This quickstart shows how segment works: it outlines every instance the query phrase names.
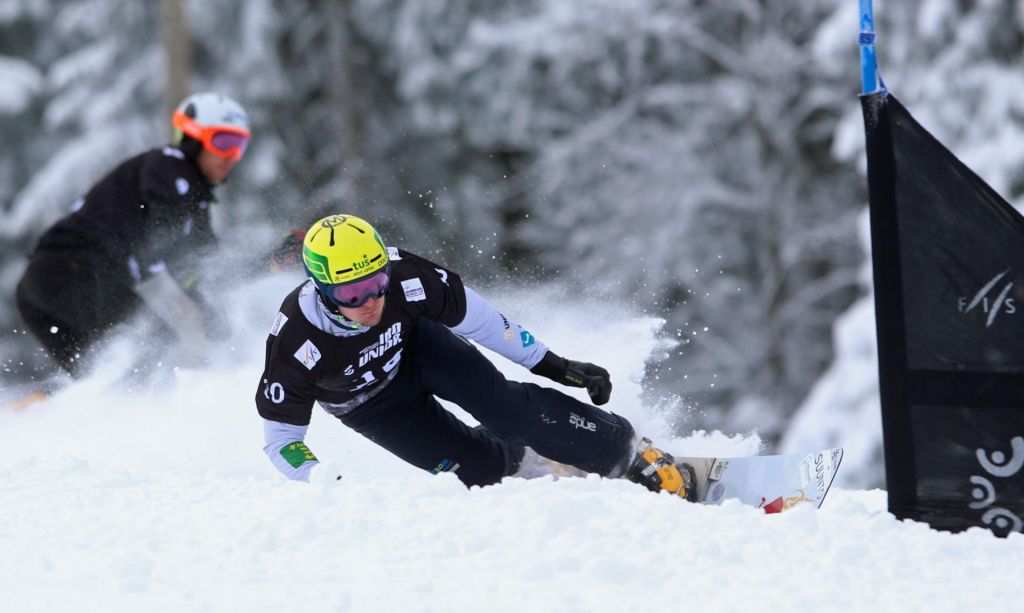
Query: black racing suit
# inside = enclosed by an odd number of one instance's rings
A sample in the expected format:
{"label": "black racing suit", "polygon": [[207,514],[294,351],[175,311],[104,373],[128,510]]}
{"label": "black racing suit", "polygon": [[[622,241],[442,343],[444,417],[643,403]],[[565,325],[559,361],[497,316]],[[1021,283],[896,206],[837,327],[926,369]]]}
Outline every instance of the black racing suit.
{"label": "black racing suit", "polygon": [[135,284],[161,268],[167,270],[183,289],[195,291],[197,257],[216,243],[210,224],[209,204],[214,201],[212,186],[193,161],[177,148],[168,146],[151,150],[124,161],[90,189],[84,198],[76,202],[71,213],[56,223],[41,237],[17,289],[17,306],[27,326],[64,370],[79,377],[97,342],[114,326],[125,321],[139,309],[140,300],[133,290]]}
{"label": "black racing suit", "polygon": [[[286,297],[267,341],[265,369],[255,397],[258,413],[265,419],[266,453],[277,468],[291,479],[307,479],[315,459],[303,442],[315,401],[348,426],[409,463],[433,473],[453,471],[466,485],[489,485],[516,471],[527,445],[545,457],[605,476],[613,472],[632,449],[633,429],[627,420],[547,387],[507,380],[481,352],[451,331],[462,333],[530,369],[548,352],[545,346],[465,287],[457,274],[412,254],[391,248],[392,275],[380,323],[372,327],[355,325],[330,312],[309,280]],[[436,397],[453,402],[481,422],[483,428],[470,428],[442,407]]]}

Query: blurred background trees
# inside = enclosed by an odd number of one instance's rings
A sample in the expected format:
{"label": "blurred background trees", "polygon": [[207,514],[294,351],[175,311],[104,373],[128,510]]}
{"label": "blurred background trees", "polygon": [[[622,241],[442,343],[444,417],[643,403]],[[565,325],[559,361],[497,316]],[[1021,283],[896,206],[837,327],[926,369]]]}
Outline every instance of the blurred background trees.
{"label": "blurred background trees", "polygon": [[[0,11],[0,288],[3,378],[23,379],[45,363],[20,329],[12,292],[35,240],[89,185],[124,157],[167,140],[170,106],[187,91],[220,90],[243,102],[253,119],[255,139],[247,158],[221,192],[215,219],[228,253],[240,257],[329,212],[348,211],[373,219],[391,242],[447,262],[483,285],[558,284],[568,296],[621,303],[624,311],[665,317],[665,334],[676,346],[648,364],[645,386],[653,401],[666,399],[680,408],[680,428],[757,429],[768,442],[775,441],[834,356],[832,323],[866,291],[858,276],[866,256],[858,238],[858,219],[866,203],[859,107],[856,3],[819,0],[719,3],[690,0],[432,0],[165,0],[155,3],[102,0],[6,0]],[[882,73],[919,119],[1011,200],[1020,197],[1024,76],[1020,75],[1023,12],[1016,3],[925,1],[878,9]]]}

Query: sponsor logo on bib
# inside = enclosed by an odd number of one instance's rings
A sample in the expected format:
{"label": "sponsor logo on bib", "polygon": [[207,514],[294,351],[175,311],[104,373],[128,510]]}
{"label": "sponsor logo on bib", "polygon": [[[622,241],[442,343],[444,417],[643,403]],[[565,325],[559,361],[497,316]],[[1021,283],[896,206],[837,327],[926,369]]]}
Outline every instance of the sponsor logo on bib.
{"label": "sponsor logo on bib", "polygon": [[288,320],[288,317],[283,314],[284,313],[279,312],[276,317],[274,323],[270,332],[270,334],[277,337],[280,331]]}
{"label": "sponsor logo on bib", "polygon": [[295,358],[305,366],[308,370],[312,370],[321,357],[321,354],[317,347],[308,339],[298,350],[294,355]]}
{"label": "sponsor logo on bib", "polygon": [[421,301],[426,300],[425,290],[419,278],[406,280],[401,282],[405,297],[408,302]]}

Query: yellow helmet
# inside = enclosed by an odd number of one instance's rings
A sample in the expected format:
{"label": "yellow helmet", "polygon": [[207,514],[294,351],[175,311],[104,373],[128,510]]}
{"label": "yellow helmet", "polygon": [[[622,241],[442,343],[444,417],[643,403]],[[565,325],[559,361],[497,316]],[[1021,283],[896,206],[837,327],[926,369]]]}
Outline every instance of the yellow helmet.
{"label": "yellow helmet", "polygon": [[315,222],[306,234],[303,245],[303,260],[307,273],[323,291],[323,286],[348,283],[376,273],[389,265],[387,250],[379,234],[367,221],[353,215],[332,215]]}

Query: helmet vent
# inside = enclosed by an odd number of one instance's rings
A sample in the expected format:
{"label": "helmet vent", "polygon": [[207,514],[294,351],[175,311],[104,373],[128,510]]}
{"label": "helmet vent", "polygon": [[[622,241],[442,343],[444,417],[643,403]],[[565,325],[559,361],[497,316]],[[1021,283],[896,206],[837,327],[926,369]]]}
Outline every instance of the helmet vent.
{"label": "helmet vent", "polygon": [[184,114],[188,117],[193,119],[197,116],[197,112],[196,107],[194,103],[189,103],[184,110]]}
{"label": "helmet vent", "polygon": [[356,230],[361,233],[365,234],[365,231],[357,226],[353,224],[349,223],[348,225]]}

